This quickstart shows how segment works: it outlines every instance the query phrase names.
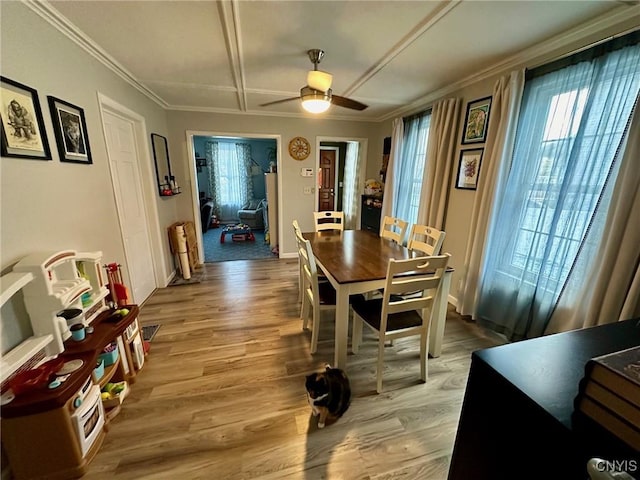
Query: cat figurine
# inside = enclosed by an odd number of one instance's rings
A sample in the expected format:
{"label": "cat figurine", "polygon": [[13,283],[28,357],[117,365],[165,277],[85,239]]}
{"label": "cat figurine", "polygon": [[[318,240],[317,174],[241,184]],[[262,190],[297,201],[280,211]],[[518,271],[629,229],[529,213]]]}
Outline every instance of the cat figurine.
{"label": "cat figurine", "polygon": [[344,414],[350,405],[351,393],[349,379],[344,371],[326,364],[324,371],[311,374],[306,377],[305,385],[307,393],[308,401],[312,409],[313,416],[319,416],[318,424],[318,428],[324,428],[327,419],[338,419]]}

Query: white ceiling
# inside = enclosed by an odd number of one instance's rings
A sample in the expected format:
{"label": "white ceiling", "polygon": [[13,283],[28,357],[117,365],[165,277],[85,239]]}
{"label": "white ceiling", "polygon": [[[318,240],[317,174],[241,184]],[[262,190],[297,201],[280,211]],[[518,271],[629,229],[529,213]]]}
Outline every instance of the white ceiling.
{"label": "white ceiling", "polygon": [[293,116],[303,116],[299,100],[266,107],[261,104],[299,95],[299,89],[306,84],[306,73],[313,67],[305,51],[319,47],[327,52],[319,67],[333,75],[333,93],[355,99],[370,106],[361,112],[332,105],[325,117],[380,121],[414,109],[451,88],[507,62],[521,51],[532,48],[585,22],[607,17],[633,7],[612,0],[564,1],[553,0],[517,1],[238,1],[51,1],[37,6],[80,43],[164,107],[169,109]]}

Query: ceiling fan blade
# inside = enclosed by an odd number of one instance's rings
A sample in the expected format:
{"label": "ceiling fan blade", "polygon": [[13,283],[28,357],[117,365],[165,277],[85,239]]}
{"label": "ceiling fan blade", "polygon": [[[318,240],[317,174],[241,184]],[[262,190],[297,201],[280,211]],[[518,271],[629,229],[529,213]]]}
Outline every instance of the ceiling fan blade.
{"label": "ceiling fan blade", "polygon": [[331,103],[339,106],[360,111],[365,110],[369,106],[354,100],[336,95],[332,95]]}
{"label": "ceiling fan blade", "polygon": [[299,100],[301,98],[298,96],[294,97],[292,97],[275,101],[259,105],[261,107],[263,107],[278,104],[287,102],[295,100]]}

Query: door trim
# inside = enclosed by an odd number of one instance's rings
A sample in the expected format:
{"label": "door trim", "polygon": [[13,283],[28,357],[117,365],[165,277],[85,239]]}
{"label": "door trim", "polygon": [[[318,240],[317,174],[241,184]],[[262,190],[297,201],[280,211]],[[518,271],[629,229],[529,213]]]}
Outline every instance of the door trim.
{"label": "door trim", "polygon": [[[203,235],[200,219],[199,193],[196,187],[197,183],[197,175],[195,161],[195,154],[193,140],[194,136],[226,137],[239,138],[262,139],[272,139],[276,141],[277,155],[276,162],[276,172],[282,172],[281,157],[282,159],[281,144],[281,135],[271,134],[263,134],[244,132],[223,132],[186,130],[186,137],[188,160],[189,177],[191,186],[192,202],[192,212],[196,233],[196,238],[202,239]],[[277,174],[277,185],[278,239],[283,239],[282,220],[282,174]],[[198,256],[204,264],[204,250],[202,241],[198,241]],[[283,251],[280,247],[278,255],[280,259]]]}
{"label": "door trim", "polygon": [[[101,93],[97,92],[98,101],[103,132],[106,147],[108,142],[104,120],[104,114],[108,113],[133,123],[135,141],[141,178],[141,188],[145,213],[147,231],[150,242],[155,288],[167,286],[170,280],[162,254],[164,238],[160,234],[161,230],[160,226],[157,206],[155,200],[157,189],[155,182],[155,173],[152,169],[152,160],[147,140],[147,131],[145,118]],[[115,186],[115,175],[111,167],[111,162],[109,158],[108,164],[112,185],[114,202],[116,209],[125,262],[129,265],[129,255],[127,251],[122,224],[121,207],[118,203]],[[129,268],[127,268],[125,274],[128,283],[133,288],[129,274]]]}

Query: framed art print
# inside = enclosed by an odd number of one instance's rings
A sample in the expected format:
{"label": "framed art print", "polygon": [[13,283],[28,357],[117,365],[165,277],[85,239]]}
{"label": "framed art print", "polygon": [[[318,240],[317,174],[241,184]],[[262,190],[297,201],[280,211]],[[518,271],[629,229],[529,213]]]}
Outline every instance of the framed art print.
{"label": "framed art print", "polygon": [[465,117],[462,144],[481,143],[485,143],[487,133],[490,109],[492,97],[485,97],[468,103]]}
{"label": "framed art print", "polygon": [[484,148],[465,150],[460,152],[460,156],[457,177],[455,187],[459,189],[465,189],[476,190],[482,158]]}
{"label": "framed art print", "polygon": [[32,88],[4,77],[0,77],[0,99],[1,135],[1,152],[3,157],[12,157],[45,160],[51,160],[51,155],[37,92]]}
{"label": "framed art print", "polygon": [[83,109],[65,101],[52,96],[48,96],[49,105],[53,123],[55,136],[61,162],[67,162],[87,164],[92,164],[91,154],[87,132],[85,117]]}

